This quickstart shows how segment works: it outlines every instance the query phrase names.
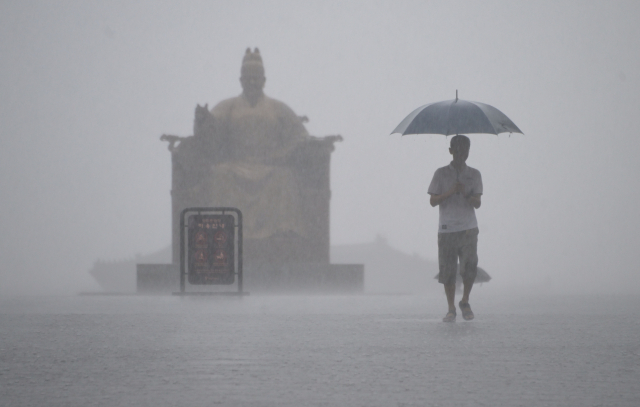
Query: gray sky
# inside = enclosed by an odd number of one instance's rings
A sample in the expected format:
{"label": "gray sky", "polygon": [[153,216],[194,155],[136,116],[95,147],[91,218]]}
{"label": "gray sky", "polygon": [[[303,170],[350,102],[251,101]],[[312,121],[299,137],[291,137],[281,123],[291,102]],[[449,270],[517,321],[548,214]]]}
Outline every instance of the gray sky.
{"label": "gray sky", "polygon": [[163,133],[191,135],[194,109],[197,103],[211,105],[240,93],[239,70],[245,47],[260,47],[266,70],[266,94],[285,102],[298,114],[310,117],[307,127],[313,135],[343,134],[332,159],[332,244],[367,242],[379,234],[404,251],[435,259],[438,210],[429,206],[427,188],[434,170],[450,161],[445,137],[388,135],[405,116],[422,104],[454,98],[456,88],[461,98],[494,105],[510,117],[527,135],[473,135],[469,164],[482,172],[485,189],[482,208],[477,212],[480,226],[480,265],[492,274],[494,287],[550,288],[558,292],[629,292],[640,283],[635,253],[640,246],[638,159],[640,141],[633,122],[640,110],[640,7],[637,2],[530,2],[492,1],[475,2],[381,1],[304,3],[293,1],[252,2],[234,1],[120,1],[34,2],[0,1],[0,274],[0,294],[96,288],[87,271],[96,259],[124,259],[162,249],[170,243],[170,154],[158,138]]}

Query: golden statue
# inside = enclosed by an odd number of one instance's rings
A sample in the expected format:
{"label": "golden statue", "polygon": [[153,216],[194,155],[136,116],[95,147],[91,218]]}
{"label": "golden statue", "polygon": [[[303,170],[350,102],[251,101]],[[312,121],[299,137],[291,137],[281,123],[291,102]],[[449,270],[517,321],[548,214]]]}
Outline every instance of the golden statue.
{"label": "golden statue", "polygon": [[245,234],[247,238],[265,238],[278,233],[294,232],[301,236],[306,236],[305,224],[301,219],[300,199],[291,162],[292,154],[300,143],[308,139],[309,135],[301,120],[286,104],[266,96],[263,91],[266,79],[261,57],[258,48],[253,52],[247,49],[242,64],[240,81],[243,90],[241,95],[221,102],[212,109],[214,127],[213,142],[216,160],[213,166],[208,189],[211,194],[211,203],[217,206],[236,206],[244,213]]}
{"label": "golden statue", "polygon": [[263,90],[266,80],[261,56],[257,47],[253,52],[247,48],[242,63],[240,80],[243,91],[239,96],[222,101],[209,112],[207,106],[195,108],[194,136],[185,138],[163,135],[161,139],[169,141],[169,148],[173,154],[173,168],[174,262],[177,254],[177,216],[184,207],[237,207],[243,212],[243,229],[247,257],[278,261],[329,262],[329,164],[334,142],[343,139],[339,136],[315,137],[309,135],[303,124],[307,119],[296,115],[287,105],[264,94]]}

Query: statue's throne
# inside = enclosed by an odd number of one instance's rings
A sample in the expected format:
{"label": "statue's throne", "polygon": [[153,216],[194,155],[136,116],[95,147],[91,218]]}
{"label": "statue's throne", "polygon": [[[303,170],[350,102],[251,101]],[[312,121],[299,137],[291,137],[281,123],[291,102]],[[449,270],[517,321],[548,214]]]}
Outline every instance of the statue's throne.
{"label": "statue's throne", "polygon": [[[294,232],[280,232],[264,238],[244,238],[244,253],[245,285],[252,289],[269,288],[273,289],[304,288],[321,285],[325,288],[353,290],[363,290],[363,265],[332,265],[329,258],[330,240],[330,161],[335,142],[343,140],[341,136],[330,136],[320,137],[306,136],[298,142],[283,164],[291,169],[294,176],[298,199],[306,236],[301,236]],[[180,257],[180,214],[186,207],[206,207],[217,206],[211,199],[211,194],[205,181],[215,169],[214,164],[217,149],[210,140],[215,139],[213,119],[206,107],[197,106],[193,137],[183,137],[163,135],[160,140],[169,141],[169,149],[172,154],[172,255],[174,264],[178,264]]]}

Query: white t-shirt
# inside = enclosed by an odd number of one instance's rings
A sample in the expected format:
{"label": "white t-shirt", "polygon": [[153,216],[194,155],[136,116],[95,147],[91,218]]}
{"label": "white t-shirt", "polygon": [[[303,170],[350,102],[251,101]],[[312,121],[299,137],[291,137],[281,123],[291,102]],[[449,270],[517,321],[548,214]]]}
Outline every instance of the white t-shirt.
{"label": "white t-shirt", "polygon": [[472,229],[477,227],[477,220],[475,214],[475,208],[468,202],[467,198],[471,195],[483,194],[483,186],[480,172],[474,168],[464,165],[460,173],[451,164],[437,169],[434,175],[428,190],[429,195],[439,195],[444,193],[451,189],[458,181],[465,185],[465,195],[457,193],[442,201],[439,206],[439,222],[438,233],[450,233]]}

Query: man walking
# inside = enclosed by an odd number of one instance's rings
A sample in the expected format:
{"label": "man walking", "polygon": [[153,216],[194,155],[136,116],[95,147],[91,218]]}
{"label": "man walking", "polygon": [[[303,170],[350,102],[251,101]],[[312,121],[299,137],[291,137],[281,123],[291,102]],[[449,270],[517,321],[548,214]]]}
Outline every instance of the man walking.
{"label": "man walking", "polygon": [[431,207],[439,206],[438,252],[439,262],[439,272],[438,281],[443,284],[448,304],[448,311],[443,322],[454,322],[456,318],[455,295],[456,276],[459,259],[460,267],[460,272],[463,282],[463,295],[459,305],[464,320],[472,320],[474,315],[469,304],[469,296],[476,277],[478,260],[477,252],[478,228],[475,212],[481,205],[481,197],[483,190],[481,175],[479,171],[464,164],[469,156],[470,144],[469,138],[463,135],[456,135],[451,139],[449,151],[454,158],[449,165],[436,170],[428,190]]}

